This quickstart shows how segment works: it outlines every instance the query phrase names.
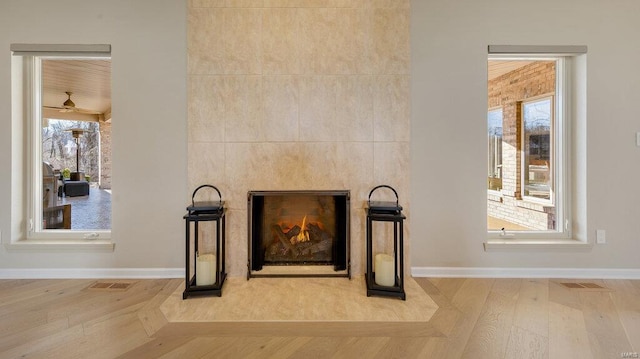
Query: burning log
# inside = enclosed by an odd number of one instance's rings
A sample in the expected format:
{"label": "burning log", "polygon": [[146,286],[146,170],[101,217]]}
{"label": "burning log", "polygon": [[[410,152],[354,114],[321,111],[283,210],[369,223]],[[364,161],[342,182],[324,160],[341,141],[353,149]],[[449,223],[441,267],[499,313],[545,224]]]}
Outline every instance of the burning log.
{"label": "burning log", "polygon": [[289,239],[280,226],[276,224],[272,227],[272,231],[276,236],[287,251],[291,251],[293,253],[297,254],[297,251],[293,244],[290,243]]}
{"label": "burning log", "polygon": [[314,255],[321,252],[330,251],[331,249],[333,240],[329,233],[321,229],[318,225],[310,222],[307,226],[312,245],[305,248],[301,249],[302,255]]}
{"label": "burning log", "polygon": [[331,242],[332,239],[329,233],[321,229],[319,225],[312,223],[307,224],[307,228],[310,234],[310,236],[315,242],[327,241]]}
{"label": "burning log", "polygon": [[302,221],[299,232],[295,237],[291,237],[290,240],[291,244],[294,244],[302,242],[306,242],[310,240],[309,235],[307,231],[305,231],[306,224],[306,220],[307,216],[305,215]]}
{"label": "burning log", "polygon": [[[274,241],[269,245],[267,255],[270,260],[312,260],[322,253],[330,253],[333,243],[333,239],[331,234],[322,229],[317,223],[306,223],[304,230],[297,224],[286,232],[277,224],[272,226],[272,230]],[[302,236],[305,240],[301,240]]]}
{"label": "burning log", "polygon": [[280,229],[285,235],[288,240],[292,240],[290,239],[297,236],[300,234],[301,230],[300,226],[296,225],[295,226],[291,228],[288,232],[284,233],[285,232],[281,230],[283,229]]}
{"label": "burning log", "polygon": [[[305,248],[301,249],[300,251],[302,255],[314,255],[318,253],[329,251],[331,248],[332,242],[331,244],[331,241],[324,240],[326,241],[321,241],[310,245]],[[308,243],[310,242],[306,242],[304,243]]]}

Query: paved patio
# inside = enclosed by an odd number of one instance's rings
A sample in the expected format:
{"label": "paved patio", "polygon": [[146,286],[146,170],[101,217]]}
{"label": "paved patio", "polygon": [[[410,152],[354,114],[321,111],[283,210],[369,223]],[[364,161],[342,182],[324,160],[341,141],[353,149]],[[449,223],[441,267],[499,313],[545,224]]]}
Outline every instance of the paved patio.
{"label": "paved patio", "polygon": [[91,187],[89,196],[67,197],[63,197],[59,204],[71,204],[71,230],[107,230],[111,229],[111,195],[110,191],[97,188]]}

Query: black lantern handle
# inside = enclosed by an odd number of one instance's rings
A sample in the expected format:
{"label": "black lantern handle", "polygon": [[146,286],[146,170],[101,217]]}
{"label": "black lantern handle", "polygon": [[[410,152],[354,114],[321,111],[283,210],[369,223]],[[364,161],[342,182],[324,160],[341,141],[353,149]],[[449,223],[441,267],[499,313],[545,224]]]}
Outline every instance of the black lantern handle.
{"label": "black lantern handle", "polygon": [[370,191],[369,196],[369,204],[371,201],[371,197],[374,191],[375,191],[380,188],[387,188],[392,190],[396,197],[396,206],[400,205],[399,204],[399,200],[398,195],[395,189],[388,185],[380,185],[375,187]]}
{"label": "black lantern handle", "polygon": [[203,184],[205,185],[201,185],[195,189],[192,195],[192,205],[195,206],[195,202],[194,200],[197,192],[202,188],[206,187],[214,189],[217,193],[219,197],[219,202],[221,206],[222,204],[222,198],[221,193],[215,186],[207,184]]}

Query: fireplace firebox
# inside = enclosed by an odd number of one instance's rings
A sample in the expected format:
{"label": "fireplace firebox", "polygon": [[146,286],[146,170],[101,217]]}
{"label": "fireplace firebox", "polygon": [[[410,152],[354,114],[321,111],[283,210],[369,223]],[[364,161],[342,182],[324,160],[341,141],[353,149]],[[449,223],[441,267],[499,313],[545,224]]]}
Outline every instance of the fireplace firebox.
{"label": "fireplace firebox", "polygon": [[349,216],[350,196],[349,191],[249,191],[248,196],[248,252],[249,256],[247,278],[256,277],[350,277],[349,229],[350,221]]}

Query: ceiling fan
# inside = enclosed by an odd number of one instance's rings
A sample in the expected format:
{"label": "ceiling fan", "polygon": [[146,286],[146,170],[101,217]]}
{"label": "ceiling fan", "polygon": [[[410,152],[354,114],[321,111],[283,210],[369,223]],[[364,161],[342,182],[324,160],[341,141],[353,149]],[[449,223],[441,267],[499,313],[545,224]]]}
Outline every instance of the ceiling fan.
{"label": "ceiling fan", "polygon": [[72,92],[66,91],[68,98],[62,105],[61,107],[43,106],[45,108],[56,110],[62,113],[67,113],[72,112],[86,114],[94,115],[98,115],[102,114],[102,112],[91,110],[76,107],[74,102],[71,99]]}

